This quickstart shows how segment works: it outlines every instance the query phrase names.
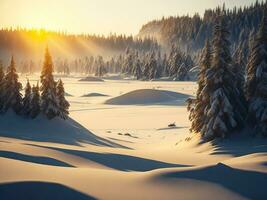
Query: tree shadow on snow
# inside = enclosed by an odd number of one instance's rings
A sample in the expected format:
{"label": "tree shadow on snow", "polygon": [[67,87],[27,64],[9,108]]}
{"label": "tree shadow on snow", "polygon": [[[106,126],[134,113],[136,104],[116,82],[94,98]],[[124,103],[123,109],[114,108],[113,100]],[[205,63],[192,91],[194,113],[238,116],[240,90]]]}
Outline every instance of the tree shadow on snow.
{"label": "tree shadow on snow", "polygon": [[122,171],[139,171],[141,172],[148,171],[156,169],[164,168],[181,167],[188,167],[188,165],[184,165],[168,163],[149,159],[138,157],[128,155],[111,153],[104,153],[92,152],[67,149],[37,145],[28,144],[28,145],[55,150],[58,151],[68,154],[81,157],[81,158],[89,160],[100,164],[110,168]]}
{"label": "tree shadow on snow", "polygon": [[266,138],[256,137],[252,137],[254,136],[247,134],[239,133],[234,135],[230,138],[222,139],[218,139],[211,142],[214,148],[212,153],[210,154],[214,155],[227,154],[237,157],[242,156],[254,153],[267,153],[267,142]]}
{"label": "tree shadow on snow", "polygon": [[95,200],[97,199],[93,197],[82,193],[63,185],[55,183],[41,182],[37,182],[31,181],[33,182],[24,182],[6,183],[0,184],[0,195],[1,199],[6,200],[64,200]]}
{"label": "tree shadow on snow", "polygon": [[[158,178],[185,179],[190,179],[218,184],[228,189],[245,197],[250,199],[265,200],[267,196],[267,192],[266,188],[267,182],[267,174],[259,172],[248,171],[237,169],[235,169],[221,163],[217,164],[218,165],[203,168],[183,171],[167,173],[165,174],[161,174]],[[212,198],[216,200],[216,197]]]}
{"label": "tree shadow on snow", "polygon": [[39,164],[50,165],[50,166],[67,167],[75,167],[69,164],[56,159],[42,156],[35,156],[18,153],[14,152],[6,151],[0,151],[0,157],[17,160]]}
{"label": "tree shadow on snow", "polygon": [[24,140],[40,142],[47,142],[64,144],[81,146],[80,143],[90,144],[100,146],[104,146],[120,148],[129,148],[108,140],[97,136],[84,127],[80,124],[71,118],[64,120],[57,118],[49,120],[42,115],[39,116],[35,119],[28,119],[18,116],[11,112],[9,112],[4,115],[0,115],[0,126],[1,128],[0,133],[0,137],[4,137],[13,138]]}

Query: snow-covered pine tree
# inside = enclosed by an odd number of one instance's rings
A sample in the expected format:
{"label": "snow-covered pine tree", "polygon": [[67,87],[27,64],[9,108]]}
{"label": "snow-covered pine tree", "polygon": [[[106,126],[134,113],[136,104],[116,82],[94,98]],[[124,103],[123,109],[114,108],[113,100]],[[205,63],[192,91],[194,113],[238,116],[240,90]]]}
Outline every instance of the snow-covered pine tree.
{"label": "snow-covered pine tree", "polygon": [[247,117],[247,102],[245,96],[244,90],[245,82],[245,59],[244,52],[241,46],[239,46],[236,51],[234,55],[234,58],[232,66],[233,66],[233,70],[232,70],[235,76],[234,81],[233,89],[235,89],[235,92],[238,96],[238,98],[232,99],[235,112],[238,117],[237,116],[238,121],[237,121],[240,128],[243,126],[245,121]]}
{"label": "snow-covered pine tree", "polygon": [[156,59],[157,66],[156,75],[155,73],[155,78],[160,78],[162,76],[163,72],[163,61],[161,57],[161,53],[162,52],[158,51],[157,60]]}
{"label": "snow-covered pine tree", "polygon": [[144,63],[143,78],[145,80],[149,80],[150,70],[150,54],[147,54],[144,59]]}
{"label": "snow-covered pine tree", "polygon": [[205,117],[204,112],[205,114],[205,108],[209,103],[209,97],[207,93],[208,91],[207,89],[203,90],[206,86],[206,76],[207,70],[211,67],[212,55],[210,44],[209,40],[207,40],[203,49],[202,52],[200,64],[200,71],[198,75],[198,87],[196,95],[196,99],[193,101],[193,105],[189,105],[188,109],[190,113],[189,118],[191,122],[191,126],[190,131],[193,132],[199,133],[202,129],[204,125],[205,121]]}
{"label": "snow-covered pine tree", "polygon": [[157,78],[156,76],[157,72],[157,62],[155,56],[155,52],[153,51],[150,56],[149,63],[149,74],[148,79],[151,80]]}
{"label": "snow-covered pine tree", "polygon": [[232,71],[232,62],[230,50],[229,33],[224,17],[225,16],[221,16],[216,19],[212,45],[213,49],[213,54],[212,59],[211,68],[207,70],[206,84],[203,90],[207,94],[208,102],[205,106],[205,112],[203,113],[205,116],[204,125],[201,131],[202,137],[207,140],[213,139],[216,137],[221,137],[223,138],[230,134],[237,126],[237,119],[232,102],[233,99],[238,97],[233,88],[234,82],[234,75]]}
{"label": "snow-covered pine tree", "polygon": [[178,76],[178,72],[180,65],[181,67],[182,61],[181,63],[182,59],[182,56],[180,50],[176,49],[176,51],[172,53],[174,55],[171,58],[170,63],[169,76],[173,78],[175,78]]}
{"label": "snow-covered pine tree", "polygon": [[22,109],[21,113],[26,116],[30,116],[29,115],[31,111],[31,106],[32,90],[31,86],[28,79],[26,85],[25,90],[25,92],[24,96],[22,100]]}
{"label": "snow-covered pine tree", "polygon": [[132,52],[128,47],[126,50],[126,58],[124,62],[122,73],[129,74],[130,74],[131,71],[133,67],[134,63],[134,56]]}
{"label": "snow-covered pine tree", "polygon": [[1,111],[3,107],[3,103],[4,99],[3,100],[4,89],[5,75],[3,65],[1,59],[0,62],[0,109]]}
{"label": "snow-covered pine tree", "polygon": [[15,112],[18,114],[21,110],[22,106],[22,95],[20,92],[22,88],[22,84],[18,81],[18,75],[16,71],[14,57],[12,56],[10,65],[9,66],[7,69],[7,70],[3,87],[3,104],[2,111],[5,112],[10,108]]}
{"label": "snow-covered pine tree", "polygon": [[61,118],[65,120],[66,118],[67,120],[69,112],[68,110],[70,105],[66,99],[65,98],[65,92],[62,80],[60,79],[57,84],[57,96],[59,108],[59,112],[58,114]]}
{"label": "snow-covered pine tree", "polygon": [[29,114],[31,118],[35,118],[39,115],[41,111],[40,104],[40,96],[39,89],[39,85],[38,82],[36,86],[33,85],[32,90],[32,96],[30,106],[31,106],[30,109],[30,114]]}
{"label": "snow-covered pine tree", "polygon": [[104,62],[103,58],[102,56],[98,56],[97,61],[96,59],[96,63],[97,63],[95,76],[102,77],[107,73],[107,71],[104,65],[105,65]]}
{"label": "snow-covered pine tree", "polygon": [[51,56],[47,47],[45,51],[45,54],[43,66],[41,74],[41,94],[41,110],[45,116],[49,119],[52,119],[57,116],[59,111],[57,99],[56,94],[56,82],[54,81],[53,72],[53,64]]}
{"label": "snow-covered pine tree", "polygon": [[169,70],[167,58],[167,54],[165,53],[163,57],[162,63],[163,71],[163,73],[162,71],[163,76],[168,76],[169,74]]}
{"label": "snow-covered pine tree", "polygon": [[267,8],[265,8],[264,15],[258,31],[255,38],[253,46],[251,50],[247,68],[246,92],[246,94],[249,104],[249,120],[252,124],[255,129],[255,132],[267,135]]}
{"label": "snow-covered pine tree", "polygon": [[135,68],[134,75],[138,81],[139,80],[140,80],[142,76],[141,63],[139,59],[138,58],[135,64]]}
{"label": "snow-covered pine tree", "polygon": [[184,81],[189,80],[189,74],[188,76],[189,71],[189,67],[183,62],[182,62],[178,69],[177,73],[177,77],[179,81]]}

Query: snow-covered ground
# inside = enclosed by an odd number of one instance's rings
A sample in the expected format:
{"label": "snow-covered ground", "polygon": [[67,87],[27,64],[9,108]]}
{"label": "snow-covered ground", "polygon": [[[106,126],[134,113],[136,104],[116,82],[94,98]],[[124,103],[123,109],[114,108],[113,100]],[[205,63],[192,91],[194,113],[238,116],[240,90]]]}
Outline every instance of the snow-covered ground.
{"label": "snow-covered ground", "polygon": [[[80,81],[81,77],[62,78],[70,105],[70,120],[64,121],[56,119],[49,121],[41,116],[34,120],[25,119],[15,116],[12,112],[0,117],[0,199],[107,199],[117,200],[134,199],[167,199],[267,199],[267,143],[266,139],[248,137],[244,134],[229,140],[203,144],[199,145],[199,138],[189,133],[189,122],[185,102],[186,97],[194,96],[197,85],[192,82],[147,82],[128,80],[106,79],[102,82]],[[37,77],[29,77],[32,83],[36,83]],[[170,123],[175,123],[176,127],[168,127]],[[21,82],[25,82],[26,78],[21,78]]]}

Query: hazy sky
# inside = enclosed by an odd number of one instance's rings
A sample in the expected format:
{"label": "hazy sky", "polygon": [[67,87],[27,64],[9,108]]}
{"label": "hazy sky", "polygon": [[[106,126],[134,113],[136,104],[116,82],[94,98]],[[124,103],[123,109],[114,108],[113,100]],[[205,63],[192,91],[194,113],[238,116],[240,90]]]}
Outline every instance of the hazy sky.
{"label": "hazy sky", "polygon": [[66,31],[70,33],[80,33],[84,32],[89,33],[105,34],[114,33],[136,34],[144,23],[154,19],[158,19],[164,16],[190,14],[198,12],[202,15],[206,8],[213,8],[226,2],[226,7],[249,5],[257,0],[0,0],[0,27],[20,26],[30,28],[45,28],[53,30],[57,30]]}

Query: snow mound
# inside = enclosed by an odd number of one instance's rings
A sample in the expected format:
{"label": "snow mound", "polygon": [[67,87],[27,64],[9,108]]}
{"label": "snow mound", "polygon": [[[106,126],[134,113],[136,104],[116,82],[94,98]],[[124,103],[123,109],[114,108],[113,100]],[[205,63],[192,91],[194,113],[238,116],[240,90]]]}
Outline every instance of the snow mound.
{"label": "snow mound", "polygon": [[88,94],[83,95],[80,97],[106,97],[109,96],[104,94],[98,93],[90,93]]}
{"label": "snow mound", "polygon": [[74,96],[70,94],[68,94],[70,93],[65,92],[65,96],[70,97]]}
{"label": "snow mound", "polygon": [[130,92],[114,98],[112,98],[106,101],[105,104],[116,105],[125,105],[144,104],[149,104],[167,102],[179,100],[184,100],[186,99],[190,96],[188,95],[174,92],[170,91],[161,90],[149,89],[142,89],[133,91]]}
{"label": "snow mound", "polygon": [[100,78],[96,77],[86,77],[81,79],[78,81],[89,82],[104,82],[104,80]]}
{"label": "snow mound", "polygon": [[108,140],[97,136],[92,133],[87,129],[77,122],[70,118],[66,120],[59,118],[55,118],[49,121],[44,115],[40,114],[37,118],[33,119],[24,118],[24,117],[16,115],[13,111],[10,111],[5,114],[0,116],[0,126],[1,128],[0,133],[0,137],[4,137],[13,138],[24,140],[40,142],[47,142],[81,146],[82,143],[95,145],[100,146],[119,147],[123,147],[112,142]]}

